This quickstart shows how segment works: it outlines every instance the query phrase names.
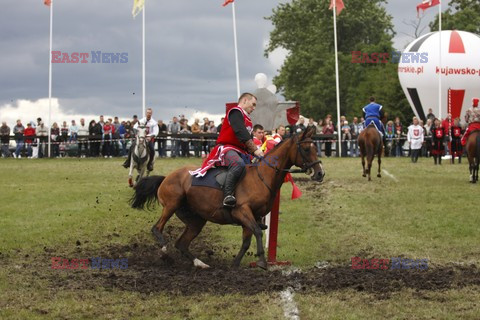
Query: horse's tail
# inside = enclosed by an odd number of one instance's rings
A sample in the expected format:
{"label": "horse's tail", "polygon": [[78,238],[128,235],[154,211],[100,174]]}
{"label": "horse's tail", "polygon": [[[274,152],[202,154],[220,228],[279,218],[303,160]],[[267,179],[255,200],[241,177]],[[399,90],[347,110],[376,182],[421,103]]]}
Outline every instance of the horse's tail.
{"label": "horse's tail", "polygon": [[367,159],[371,158],[373,159],[375,152],[374,148],[373,141],[368,141],[368,139],[365,139],[365,151]]}
{"label": "horse's tail", "polygon": [[158,198],[157,191],[161,184],[165,178],[165,176],[149,176],[141,179],[138,183],[135,188],[135,192],[129,202],[132,208],[140,209],[144,209],[146,204],[147,209],[150,209],[150,207]]}

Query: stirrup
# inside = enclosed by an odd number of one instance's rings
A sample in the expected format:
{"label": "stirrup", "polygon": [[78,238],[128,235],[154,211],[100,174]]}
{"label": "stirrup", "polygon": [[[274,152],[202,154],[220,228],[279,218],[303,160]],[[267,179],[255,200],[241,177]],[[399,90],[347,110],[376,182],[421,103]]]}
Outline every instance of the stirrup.
{"label": "stirrup", "polygon": [[232,208],[236,206],[236,198],[232,195],[228,195],[224,198],[223,202],[223,206]]}

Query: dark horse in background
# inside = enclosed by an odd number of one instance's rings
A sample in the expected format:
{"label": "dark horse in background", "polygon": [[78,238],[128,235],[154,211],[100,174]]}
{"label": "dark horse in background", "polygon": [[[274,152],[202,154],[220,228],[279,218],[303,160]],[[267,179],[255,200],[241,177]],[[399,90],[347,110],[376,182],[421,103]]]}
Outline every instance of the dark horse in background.
{"label": "dark horse in background", "polygon": [[[370,176],[372,164],[375,155],[377,155],[378,161],[378,172],[377,177],[381,178],[381,158],[383,146],[383,143],[381,135],[378,131],[372,121],[369,126],[360,133],[358,138],[358,142],[360,150],[360,154],[362,159],[363,173],[363,177],[366,177],[368,174],[368,180],[371,181],[371,176]],[[365,156],[367,159],[367,170],[365,167]]]}
{"label": "dark horse in background", "polygon": [[480,159],[480,131],[473,131],[469,136],[467,140],[466,147],[467,152],[468,156],[470,175],[470,182],[475,184],[478,180],[478,176]]}
{"label": "dark horse in background", "polygon": [[[190,253],[189,248],[191,242],[201,231],[207,221],[219,224],[231,224],[232,220],[243,228],[243,242],[240,250],[234,260],[233,265],[238,267],[251,242],[252,234],[256,239],[258,260],[257,265],[262,268],[267,268],[262,239],[262,231],[258,223],[271,209],[276,195],[282,184],[287,172],[295,172],[288,169],[295,165],[302,169],[297,172],[313,173],[312,180],[321,182],[324,177],[324,173],[321,162],[317,160],[317,151],[311,137],[315,130],[308,129],[302,134],[295,135],[283,141],[268,153],[266,157],[254,164],[246,166],[246,173],[243,179],[237,185],[235,195],[237,199],[237,205],[232,209],[225,209],[222,204],[223,192],[217,189],[199,186],[191,186],[193,180],[188,170],[193,170],[197,167],[185,167],[178,169],[167,176],[153,176],[142,179],[138,184],[130,203],[133,208],[143,209],[145,205],[150,206],[156,199],[163,207],[161,217],[153,227],[152,232],[165,254],[167,242],[163,235],[165,225],[174,213],[186,226],[184,232],[176,242],[175,247],[191,260],[196,267],[205,268],[210,267]],[[231,214],[226,214],[226,210],[231,210]],[[277,159],[276,163],[268,159]]]}

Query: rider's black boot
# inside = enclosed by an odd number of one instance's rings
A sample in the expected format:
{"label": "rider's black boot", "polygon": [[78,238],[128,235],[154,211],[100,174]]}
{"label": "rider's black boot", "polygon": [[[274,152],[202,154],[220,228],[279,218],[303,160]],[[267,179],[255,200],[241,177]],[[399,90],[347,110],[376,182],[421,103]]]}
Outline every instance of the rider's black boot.
{"label": "rider's black boot", "polygon": [[125,162],[121,165],[125,168],[130,168],[130,158],[132,155],[132,149],[128,149],[127,161],[126,159]]}
{"label": "rider's black boot", "polygon": [[235,187],[239,177],[240,177],[243,171],[243,168],[234,166],[235,167],[230,168],[226,176],[224,191],[224,198],[223,205],[226,207],[231,207],[231,208],[235,207],[236,203],[236,199],[234,196]]}
{"label": "rider's black boot", "polygon": [[125,168],[129,168],[130,167],[131,151],[131,147],[128,152],[127,158],[123,164],[124,169]]}
{"label": "rider's black boot", "polygon": [[153,147],[152,148],[151,146],[150,151],[149,161],[147,165],[147,170],[149,171],[153,171],[153,161],[155,157],[155,151]]}

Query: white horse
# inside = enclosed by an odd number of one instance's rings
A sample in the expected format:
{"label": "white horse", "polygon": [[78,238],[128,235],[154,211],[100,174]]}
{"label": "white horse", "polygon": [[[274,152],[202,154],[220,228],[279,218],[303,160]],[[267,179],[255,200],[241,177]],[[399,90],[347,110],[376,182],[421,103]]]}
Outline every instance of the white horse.
{"label": "white horse", "polygon": [[[149,173],[146,169],[150,156],[150,152],[146,141],[146,137],[147,131],[145,126],[139,126],[136,130],[136,141],[134,150],[131,154],[131,158],[129,172],[129,183],[130,187],[135,187],[138,181],[145,175],[145,171],[147,171],[147,177]],[[137,169],[138,175],[133,183],[133,171],[135,167]]]}

